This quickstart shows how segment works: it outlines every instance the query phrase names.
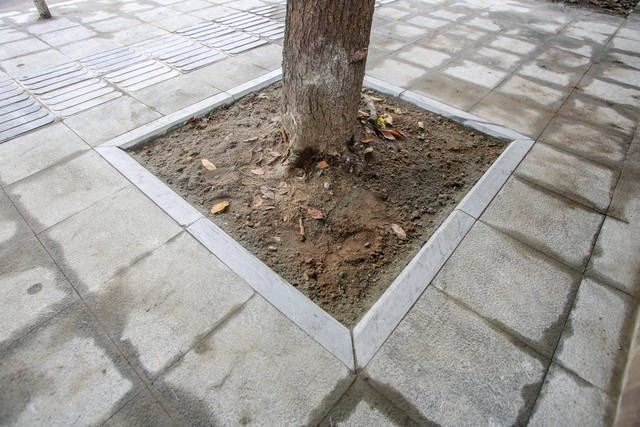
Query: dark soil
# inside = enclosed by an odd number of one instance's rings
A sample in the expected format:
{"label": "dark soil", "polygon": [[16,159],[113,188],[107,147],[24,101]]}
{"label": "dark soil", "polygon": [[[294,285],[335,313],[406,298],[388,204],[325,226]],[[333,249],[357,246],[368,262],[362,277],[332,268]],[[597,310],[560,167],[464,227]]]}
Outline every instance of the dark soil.
{"label": "dark soil", "polygon": [[[361,114],[358,132],[348,154],[337,158],[312,158],[303,167],[291,169],[287,158],[288,148],[278,123],[280,87],[275,86],[244,98],[230,106],[218,109],[203,119],[191,119],[188,124],[132,153],[135,158],[276,272],[345,325],[352,326],[369,309],[505,147],[508,142],[487,136],[393,98],[367,91],[375,101],[377,113],[393,118],[387,128],[401,130],[407,138],[387,140],[375,132],[373,124]],[[210,214],[211,206],[223,202],[230,203],[221,213]],[[217,169],[209,170],[203,166],[203,159],[210,161]]]}
{"label": "dark soil", "polygon": [[550,0],[554,3],[561,3],[576,7],[613,15],[621,15],[626,16],[630,14],[638,3],[639,0]]}

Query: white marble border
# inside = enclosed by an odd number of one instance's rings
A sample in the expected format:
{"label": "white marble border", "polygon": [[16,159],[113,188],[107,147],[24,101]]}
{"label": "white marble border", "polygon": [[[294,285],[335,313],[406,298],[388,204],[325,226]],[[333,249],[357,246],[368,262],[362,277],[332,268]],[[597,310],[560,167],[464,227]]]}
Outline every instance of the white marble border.
{"label": "white marble border", "polygon": [[425,109],[485,133],[513,141],[457,206],[424,246],[355,327],[353,333],[279,276],[129,156],[123,150],[138,146],[183,124],[191,117],[201,117],[217,107],[228,104],[249,93],[262,89],[281,79],[281,69],[270,73],[209,98],[112,139],[95,149],[100,154],[160,207],[275,307],[337,358],[351,370],[363,369],[412,307],[494,197],[533,145],[534,141],[512,130],[423,96],[366,76],[364,82],[365,86],[403,99]]}

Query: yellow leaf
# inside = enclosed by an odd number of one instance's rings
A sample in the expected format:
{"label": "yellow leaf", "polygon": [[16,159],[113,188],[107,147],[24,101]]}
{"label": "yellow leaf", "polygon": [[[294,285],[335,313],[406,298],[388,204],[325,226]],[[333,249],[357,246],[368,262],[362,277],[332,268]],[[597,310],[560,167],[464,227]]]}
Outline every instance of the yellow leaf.
{"label": "yellow leaf", "polygon": [[420,121],[419,120],[418,125],[420,129],[424,129],[424,122]]}
{"label": "yellow leaf", "polygon": [[373,152],[375,150],[371,147],[368,147],[368,148],[364,150],[364,154],[368,154]]}
{"label": "yellow leaf", "polygon": [[370,97],[371,101],[376,102],[380,102],[383,100],[380,98],[374,97]]}
{"label": "yellow leaf", "polygon": [[201,161],[203,166],[208,170],[212,171],[217,169],[216,166],[207,159],[202,159]]}
{"label": "yellow leaf", "polygon": [[325,161],[323,160],[317,164],[317,168],[321,169],[328,168],[329,166],[329,164]]}
{"label": "yellow leaf", "polygon": [[379,116],[377,122],[378,127],[382,129],[386,128],[385,120],[383,116]]}
{"label": "yellow leaf", "polygon": [[394,16],[393,19],[395,20],[399,20],[402,18],[399,16]]}
{"label": "yellow leaf", "polygon": [[211,213],[214,214],[220,213],[222,212],[229,206],[229,202],[227,201],[223,201],[212,206],[211,209]]}
{"label": "yellow leaf", "polygon": [[393,125],[393,117],[387,114],[386,114],[382,117],[384,117],[384,122],[385,120],[386,124]]}

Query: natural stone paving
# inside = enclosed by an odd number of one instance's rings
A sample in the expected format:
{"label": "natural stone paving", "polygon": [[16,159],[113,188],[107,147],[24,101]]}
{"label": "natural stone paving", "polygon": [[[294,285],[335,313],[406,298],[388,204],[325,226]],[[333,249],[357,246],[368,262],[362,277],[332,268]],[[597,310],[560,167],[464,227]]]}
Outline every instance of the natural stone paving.
{"label": "natural stone paving", "polygon": [[[0,425],[390,425],[612,425],[637,425],[640,363],[638,313],[640,285],[640,17],[636,11],[626,19],[534,0],[377,1],[367,67],[367,75],[463,110],[538,140],[486,209],[477,212],[475,224],[403,320],[361,371],[354,372],[289,320],[190,235],[193,218],[187,214],[179,224],[106,162],[100,144],[217,94],[223,98],[237,86],[281,67],[281,35],[236,34],[233,43],[210,41],[189,30],[205,24],[214,29],[239,12],[255,18],[280,0],[73,0],[49,5],[56,18],[39,22],[33,10],[0,11],[0,83],[18,87],[51,114],[49,122],[34,122],[39,129],[8,127],[0,157]],[[48,92],[40,74],[69,67],[84,79]],[[91,60],[119,48],[132,57],[130,73],[111,70],[110,56]],[[186,50],[171,55],[147,43],[151,39],[180,44]],[[136,74],[137,65],[150,67],[151,73]]]}

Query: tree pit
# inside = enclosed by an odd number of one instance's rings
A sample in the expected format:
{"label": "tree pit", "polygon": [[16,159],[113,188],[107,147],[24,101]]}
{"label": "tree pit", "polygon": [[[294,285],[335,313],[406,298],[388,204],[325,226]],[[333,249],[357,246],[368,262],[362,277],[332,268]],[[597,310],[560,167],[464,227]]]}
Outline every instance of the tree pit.
{"label": "tree pit", "polygon": [[373,124],[366,103],[361,104],[355,137],[344,155],[330,157],[308,156],[301,167],[291,167],[286,136],[279,122],[281,88],[278,84],[211,112],[203,119],[191,119],[182,127],[132,152],[133,157],[291,284],[346,326],[351,327],[372,306],[506,146],[508,141],[490,137],[397,99],[368,90],[363,91],[375,105],[375,113],[386,123],[383,131]]}

